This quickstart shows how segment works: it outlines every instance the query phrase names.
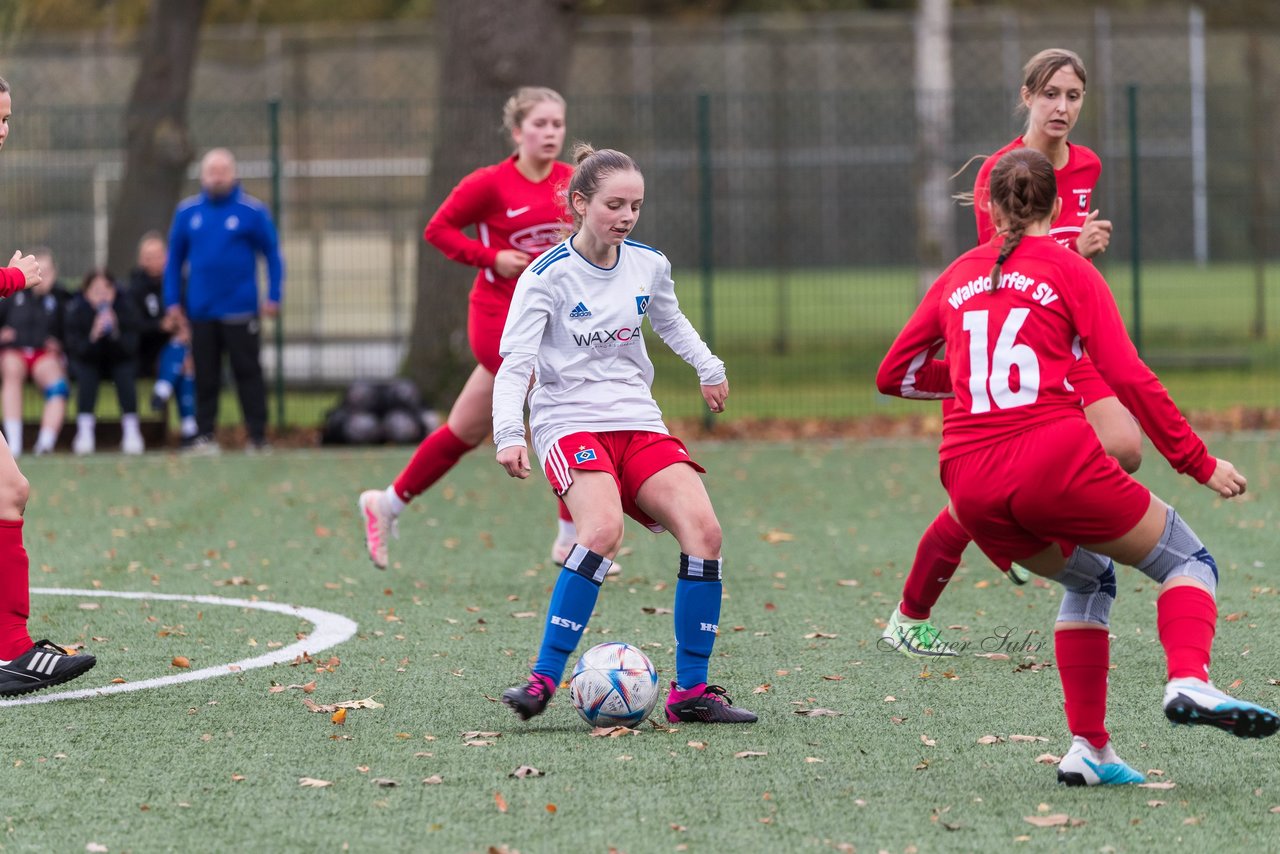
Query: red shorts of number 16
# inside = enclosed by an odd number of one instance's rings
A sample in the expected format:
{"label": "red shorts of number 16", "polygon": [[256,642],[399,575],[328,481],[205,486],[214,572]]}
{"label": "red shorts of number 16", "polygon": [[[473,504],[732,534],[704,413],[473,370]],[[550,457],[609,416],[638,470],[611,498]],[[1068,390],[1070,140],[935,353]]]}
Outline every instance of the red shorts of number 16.
{"label": "red shorts of number 16", "polygon": [[641,510],[635,501],[639,488],[649,477],[672,465],[686,463],[703,474],[706,470],[694,461],[681,441],[670,435],[639,431],[614,431],[597,433],[583,432],[571,434],[558,440],[549,450],[545,467],[547,478],[557,495],[563,495],[572,483],[572,469],[608,472],[612,475],[620,492],[622,507],[626,514],[655,532],[660,533],[666,529]]}
{"label": "red shorts of number 16", "polygon": [[1052,544],[1069,545],[1101,543],[1121,538],[1139,522],[1150,503],[1150,491],[1123,471],[1115,459],[1106,455],[1092,428],[1083,417],[1068,417],[1038,426],[1001,441],[943,461],[940,475],[960,522],[987,556],[1006,572],[1013,562],[1035,555]]}

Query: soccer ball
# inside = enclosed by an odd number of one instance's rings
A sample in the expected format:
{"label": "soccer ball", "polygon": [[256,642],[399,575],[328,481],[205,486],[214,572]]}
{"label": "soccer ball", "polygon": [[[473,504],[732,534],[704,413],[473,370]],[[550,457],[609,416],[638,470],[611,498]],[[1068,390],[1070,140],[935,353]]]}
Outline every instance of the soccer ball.
{"label": "soccer ball", "polygon": [[654,709],[659,693],[657,673],[651,661],[640,649],[622,642],[609,642],[594,646],[584,653],[575,666],[569,685],[571,702],[582,718],[593,727],[608,726],[634,726],[644,721]]}

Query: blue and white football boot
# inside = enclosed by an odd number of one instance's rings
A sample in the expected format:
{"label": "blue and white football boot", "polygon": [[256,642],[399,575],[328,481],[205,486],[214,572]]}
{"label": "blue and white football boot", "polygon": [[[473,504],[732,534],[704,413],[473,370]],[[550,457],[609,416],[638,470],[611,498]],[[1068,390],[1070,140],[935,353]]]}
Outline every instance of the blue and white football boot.
{"label": "blue and white football boot", "polygon": [[1057,774],[1058,782],[1070,786],[1125,785],[1145,782],[1145,776],[1122,761],[1115,752],[1110,741],[1101,749],[1095,748],[1084,737],[1074,736],[1070,750],[1059,763]]}
{"label": "blue and white football boot", "polygon": [[1262,738],[1274,734],[1280,726],[1280,719],[1274,711],[1231,696],[1219,690],[1209,681],[1185,677],[1170,680],[1166,686],[1164,697],[1164,709],[1166,717],[1175,724],[1214,726],[1241,738]]}

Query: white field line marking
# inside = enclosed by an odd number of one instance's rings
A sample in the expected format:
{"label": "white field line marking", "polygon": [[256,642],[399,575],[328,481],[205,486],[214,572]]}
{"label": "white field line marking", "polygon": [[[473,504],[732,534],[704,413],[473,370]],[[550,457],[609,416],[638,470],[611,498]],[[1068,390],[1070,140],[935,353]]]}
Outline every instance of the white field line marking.
{"label": "white field line marking", "polygon": [[191,671],[187,671],[130,683],[112,684],[98,688],[88,688],[0,701],[0,707],[36,704],[61,700],[93,698],[209,679],[290,661],[305,653],[315,654],[346,641],[356,633],[358,626],[353,620],[339,614],[314,608],[271,602],[229,598],[207,595],[163,594],[159,593],[55,588],[32,588],[31,594],[143,600],[179,601],[200,604],[246,608],[278,613],[303,619],[313,624],[315,628],[306,639],[256,657]]}

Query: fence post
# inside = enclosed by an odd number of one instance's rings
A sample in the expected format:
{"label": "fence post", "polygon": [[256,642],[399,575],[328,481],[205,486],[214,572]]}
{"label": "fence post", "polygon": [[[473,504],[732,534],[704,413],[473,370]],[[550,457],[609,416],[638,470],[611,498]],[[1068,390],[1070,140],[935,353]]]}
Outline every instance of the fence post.
{"label": "fence post", "polygon": [[[702,335],[708,346],[714,351],[713,266],[713,208],[711,163],[710,98],[706,92],[697,95],[697,133],[699,176],[700,263],[702,292],[703,323]],[[708,411],[704,416],[704,425],[708,431],[713,429],[712,413]]]}
{"label": "fence post", "polygon": [[[273,99],[268,102],[269,122],[269,141],[271,181],[271,201],[272,215],[278,235],[282,235],[281,208],[281,195],[280,108],[280,100]],[[279,431],[285,427],[284,367],[283,350],[284,343],[283,328],[283,298],[274,323],[275,353],[275,368],[276,426]]]}
{"label": "fence post", "polygon": [[1141,249],[1139,171],[1140,164],[1137,128],[1138,86],[1130,83],[1127,88],[1128,114],[1128,132],[1130,172],[1131,240],[1131,270],[1132,280],[1133,326],[1132,340],[1140,356],[1142,351],[1140,263]]}

